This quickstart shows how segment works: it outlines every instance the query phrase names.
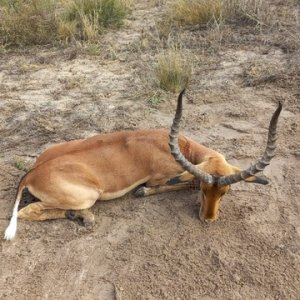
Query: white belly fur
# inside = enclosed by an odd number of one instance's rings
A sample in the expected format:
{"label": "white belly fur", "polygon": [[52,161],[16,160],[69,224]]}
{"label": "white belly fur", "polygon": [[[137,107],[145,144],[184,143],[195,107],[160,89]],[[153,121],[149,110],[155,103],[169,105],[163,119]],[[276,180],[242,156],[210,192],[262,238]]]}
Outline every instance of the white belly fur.
{"label": "white belly fur", "polygon": [[110,193],[105,192],[102,194],[100,196],[98,200],[102,201],[103,200],[108,200],[115,199],[121,197],[135,188],[140,185],[146,182],[150,179],[150,176],[147,177],[136,182],[132,185],[122,190],[116,192]]}

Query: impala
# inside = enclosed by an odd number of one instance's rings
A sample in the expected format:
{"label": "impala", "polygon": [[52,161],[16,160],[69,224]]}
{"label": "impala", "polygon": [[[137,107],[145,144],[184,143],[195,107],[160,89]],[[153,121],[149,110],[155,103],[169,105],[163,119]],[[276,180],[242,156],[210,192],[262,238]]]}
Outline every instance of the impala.
{"label": "impala", "polygon": [[[223,155],[198,143],[187,137],[178,134],[180,120],[182,112],[182,98],[184,91],[178,97],[176,114],[170,132],[165,129],[149,129],[101,134],[85,139],[70,141],[52,146],[39,156],[33,167],[20,181],[10,222],[5,232],[5,239],[10,240],[15,237],[17,226],[17,218],[39,221],[43,220],[65,218],[73,219],[80,218],[86,226],[94,226],[94,215],[88,210],[98,200],[108,200],[118,198],[138,187],[136,195],[145,196],[164,192],[187,189],[196,184],[199,190],[200,204],[199,216],[201,220],[212,221],[217,220],[221,197],[228,191],[231,184],[243,181],[264,184],[269,183],[264,179],[254,175],[267,166],[274,155],[275,148],[277,123],[282,107],[280,102],[270,122],[267,145],[263,156],[247,169],[243,170],[228,163]],[[18,212],[18,207],[25,188],[36,198],[41,201],[27,205]]]}

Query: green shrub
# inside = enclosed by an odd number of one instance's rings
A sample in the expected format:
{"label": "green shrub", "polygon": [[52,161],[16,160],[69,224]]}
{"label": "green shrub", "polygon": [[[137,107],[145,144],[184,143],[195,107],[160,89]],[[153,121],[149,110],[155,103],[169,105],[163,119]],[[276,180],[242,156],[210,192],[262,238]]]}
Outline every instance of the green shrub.
{"label": "green shrub", "polygon": [[28,169],[27,168],[24,161],[18,158],[15,158],[14,162],[14,166],[19,170],[26,172],[27,172]]}

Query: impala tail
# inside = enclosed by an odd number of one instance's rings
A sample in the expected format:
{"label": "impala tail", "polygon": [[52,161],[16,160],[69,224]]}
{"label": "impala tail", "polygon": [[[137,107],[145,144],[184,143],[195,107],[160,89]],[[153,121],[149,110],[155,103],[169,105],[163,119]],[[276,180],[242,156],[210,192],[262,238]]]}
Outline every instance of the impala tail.
{"label": "impala tail", "polygon": [[26,180],[26,177],[28,173],[26,173],[21,180],[18,187],[17,192],[16,199],[14,205],[11,219],[9,224],[5,231],[4,238],[6,240],[11,240],[15,237],[17,229],[18,207],[22,197],[22,193],[24,189],[25,188],[26,188],[25,184]]}

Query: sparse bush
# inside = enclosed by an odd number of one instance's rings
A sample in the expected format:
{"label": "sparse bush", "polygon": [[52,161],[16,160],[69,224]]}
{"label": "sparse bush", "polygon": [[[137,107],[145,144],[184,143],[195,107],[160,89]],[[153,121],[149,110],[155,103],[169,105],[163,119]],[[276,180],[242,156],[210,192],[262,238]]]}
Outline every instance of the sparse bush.
{"label": "sparse bush", "polygon": [[191,72],[191,65],[188,60],[184,58],[182,54],[177,50],[170,50],[159,54],[157,64],[155,70],[156,77],[159,83],[160,88],[164,89],[164,90],[173,92],[177,92],[188,85],[189,80]]}
{"label": "sparse bush", "polygon": [[220,19],[221,15],[221,11],[222,5],[221,0],[175,0],[171,7],[171,19],[177,23],[183,25],[194,25],[198,24],[203,25],[207,24],[210,21],[214,19]]}

